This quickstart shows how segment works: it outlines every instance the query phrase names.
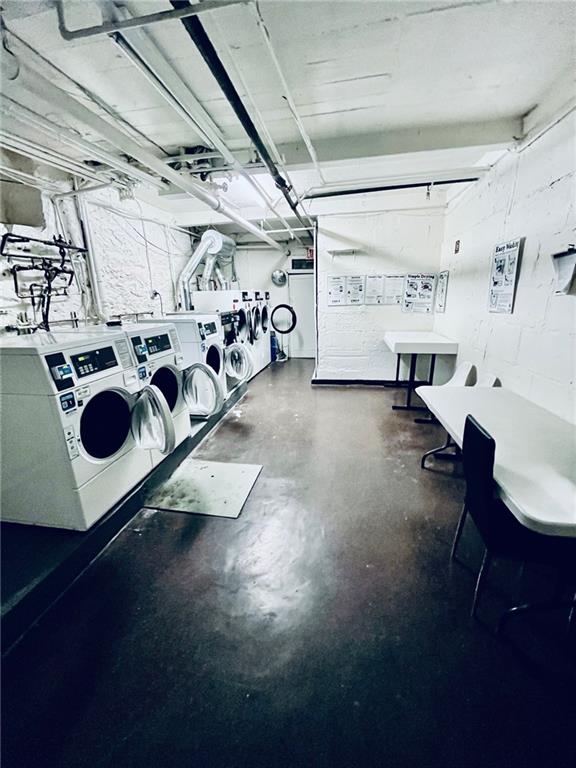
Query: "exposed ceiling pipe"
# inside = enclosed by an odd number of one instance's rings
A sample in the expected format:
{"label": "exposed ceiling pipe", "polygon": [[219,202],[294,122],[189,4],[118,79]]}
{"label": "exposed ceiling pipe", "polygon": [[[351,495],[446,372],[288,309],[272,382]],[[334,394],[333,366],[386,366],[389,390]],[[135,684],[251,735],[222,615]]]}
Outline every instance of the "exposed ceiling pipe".
{"label": "exposed ceiling pipe", "polygon": [[327,182],[320,167],[316,151],[299,115],[296,105],[292,96],[287,82],[272,44],[270,35],[260,11],[257,1],[253,7],[257,24],[274,65],[278,76],[282,85],[284,97],[288,104],[290,111],[295,122],[319,177],[322,183]]}
{"label": "exposed ceiling pipe", "polygon": [[321,191],[307,194],[304,199],[315,199],[364,194],[375,192],[401,190],[419,188],[429,188],[435,186],[450,185],[475,182],[479,179],[479,176],[469,178],[451,179],[437,181],[417,182],[402,184],[391,184],[374,187]]}
{"label": "exposed ceiling pipe", "polygon": [[112,125],[43,77],[21,65],[20,73],[15,81],[2,82],[3,91],[9,94],[16,89],[23,87],[49,105],[56,106],[89,127],[123,152],[136,159],[146,167],[169,181],[187,194],[200,200],[213,210],[221,213],[244,229],[278,250],[282,251],[283,247],[267,235],[263,231],[241,216],[225,201],[212,194],[206,185],[182,176],[172,169],[166,166],[162,161]]}
{"label": "exposed ceiling pipe", "polygon": [[71,131],[58,125],[7,97],[4,96],[0,105],[0,111],[7,116],[16,120],[23,125],[32,126],[42,132],[45,136],[74,147],[85,153],[88,158],[102,163],[124,174],[129,177],[160,189],[166,189],[167,185],[158,178],[147,173],[91,143],[82,139]]}
{"label": "exposed ceiling pipe", "polygon": [[102,178],[88,169],[79,162],[76,162],[56,152],[29,140],[21,138],[9,132],[0,130],[0,146],[22,156],[32,159],[36,161],[73,175],[80,176],[101,183]]}
{"label": "exposed ceiling pipe", "polygon": [[177,20],[199,14],[208,11],[213,11],[231,5],[235,5],[248,2],[250,0],[206,0],[188,8],[175,11],[165,11],[132,18],[128,20],[115,22],[106,22],[102,24],[75,30],[71,30],[66,27],[64,12],[64,0],[57,0],[58,25],[61,36],[68,41],[91,37],[99,35],[110,34],[118,31],[135,28],[171,20]]}
{"label": "exposed ceiling pipe", "polygon": [[[310,221],[306,221],[298,209],[298,202],[292,198],[291,188],[281,174],[256,128],[207,34],[200,20],[196,17],[181,18],[181,22],[198,49],[223,92],[243,127],[269,171],[276,185],[282,192],[293,213],[304,226],[309,226]],[[171,0],[172,7],[179,9],[189,5],[188,0]]]}
{"label": "exposed ceiling pipe", "polygon": [[[143,30],[135,29],[125,33],[110,36],[130,61],[134,64],[150,83],[180,116],[187,123],[210,145],[214,147],[229,164],[237,172],[254,188],[270,212],[288,228],[289,225],[276,208],[271,198],[256,180],[244,168],[227,146],[219,129],[201,104],[174,70],[161,52]],[[129,12],[123,8],[116,8],[116,15],[123,19],[130,18]]]}

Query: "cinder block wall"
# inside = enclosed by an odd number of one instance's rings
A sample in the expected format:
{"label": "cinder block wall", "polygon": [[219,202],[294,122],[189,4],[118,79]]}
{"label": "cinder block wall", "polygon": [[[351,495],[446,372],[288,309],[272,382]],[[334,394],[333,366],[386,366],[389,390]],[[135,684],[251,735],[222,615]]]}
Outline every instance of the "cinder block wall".
{"label": "cinder block wall", "polygon": [[[489,174],[448,205],[441,268],[450,270],[450,274],[445,315],[435,315],[434,329],[460,341],[460,359],[471,360],[482,370],[498,375],[505,386],[559,414],[564,418],[576,421],[576,295],[554,296],[554,272],[550,256],[576,241],[576,115],[572,113],[521,152],[512,151],[495,165]],[[526,237],[513,314],[501,315],[488,313],[488,290],[492,255],[495,244],[516,237]],[[454,254],[455,242],[460,239],[460,253]]]}

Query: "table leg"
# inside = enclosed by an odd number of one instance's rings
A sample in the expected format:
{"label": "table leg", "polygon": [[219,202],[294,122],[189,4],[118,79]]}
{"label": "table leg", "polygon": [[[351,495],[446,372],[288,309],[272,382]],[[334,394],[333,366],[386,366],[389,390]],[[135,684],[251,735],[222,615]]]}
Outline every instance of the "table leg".
{"label": "table leg", "polygon": [[393,405],[392,410],[420,410],[425,411],[428,409],[423,406],[418,406],[412,405],[412,395],[416,382],[416,368],[418,353],[411,353],[409,376],[406,386],[407,392],[406,401],[404,405]]}
{"label": "table leg", "polygon": [[[428,385],[433,385],[433,379],[434,375],[436,358],[436,354],[432,354],[431,356],[429,372]],[[438,422],[432,414],[431,414],[429,418],[418,418],[414,419],[414,422],[420,424],[428,424]]]}
{"label": "table leg", "polygon": [[404,380],[400,380],[401,355],[397,353],[397,361],[396,366],[395,381],[384,384],[385,387],[402,388],[406,388],[408,385],[408,381]]}

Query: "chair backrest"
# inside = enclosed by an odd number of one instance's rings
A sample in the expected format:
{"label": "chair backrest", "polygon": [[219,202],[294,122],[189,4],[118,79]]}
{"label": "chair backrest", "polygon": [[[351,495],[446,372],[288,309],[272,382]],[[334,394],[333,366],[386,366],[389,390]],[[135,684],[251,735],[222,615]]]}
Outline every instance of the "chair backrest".
{"label": "chair backrest", "polygon": [[455,370],[451,378],[443,386],[455,386],[459,387],[464,386],[473,386],[476,381],[477,375],[476,366],[467,361],[462,361]]}
{"label": "chair backrest", "polygon": [[491,436],[476,420],[473,416],[468,415],[465,424],[462,451],[464,473],[466,481],[466,507],[488,548],[499,539],[499,521],[494,514],[494,481],[493,477],[495,452],[495,441]]}
{"label": "chair backrest", "polygon": [[490,373],[485,373],[478,376],[475,386],[478,387],[501,387],[502,385],[500,380],[494,375]]}

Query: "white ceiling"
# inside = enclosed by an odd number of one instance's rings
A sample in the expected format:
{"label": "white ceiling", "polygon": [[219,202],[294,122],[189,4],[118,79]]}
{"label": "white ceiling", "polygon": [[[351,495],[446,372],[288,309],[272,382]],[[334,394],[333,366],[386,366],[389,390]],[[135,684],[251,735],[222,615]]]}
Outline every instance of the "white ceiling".
{"label": "white ceiling", "polygon": [[[270,0],[259,5],[303,123],[317,149],[327,181],[337,183],[461,168],[493,162],[490,150],[506,148],[521,129],[521,118],[540,103],[553,83],[575,62],[576,3],[569,2],[499,2],[495,0],[380,1]],[[107,36],[65,43],[58,32],[56,14],[52,2],[4,0],[6,25],[51,62],[95,94],[151,141],[156,154],[201,142],[199,135],[171,108]],[[258,30],[253,7],[244,5],[201,15],[201,19],[240,93],[244,95],[234,68],[241,72],[272,136],[291,165],[304,171],[298,176],[298,191],[319,185],[318,175],[309,172],[309,158],[285,100],[277,76]],[[246,135],[180,21],[149,26],[148,33],[216,123],[229,146],[236,151],[250,146]],[[102,22],[96,1],[66,3],[67,25],[72,28]],[[172,8],[165,0],[133,0],[126,4],[134,16]],[[87,138],[104,143],[57,110],[47,113],[54,121],[80,129]],[[247,204],[242,185],[234,184],[230,192],[239,206]],[[22,102],[34,109],[35,101],[22,93]],[[71,90],[64,79],[59,84]]]}

